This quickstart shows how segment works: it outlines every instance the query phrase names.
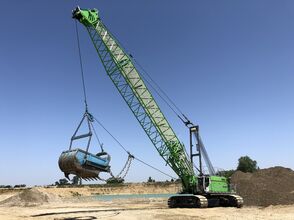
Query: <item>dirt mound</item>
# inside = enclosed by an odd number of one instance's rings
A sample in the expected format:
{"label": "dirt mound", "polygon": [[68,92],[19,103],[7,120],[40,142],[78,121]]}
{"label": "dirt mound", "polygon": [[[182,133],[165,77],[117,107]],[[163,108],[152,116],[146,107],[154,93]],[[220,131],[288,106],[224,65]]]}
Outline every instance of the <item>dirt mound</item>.
{"label": "dirt mound", "polygon": [[262,206],[277,205],[281,205],[294,204],[294,171],[288,168],[280,167],[273,167],[271,168],[258,170],[257,172],[253,173],[245,173],[238,171],[233,174],[231,178],[231,183],[236,184],[237,188],[237,193],[244,198],[244,205],[255,205]]}
{"label": "dirt mound", "polygon": [[36,189],[27,189],[17,194],[0,202],[0,205],[13,206],[34,206],[43,204],[49,202],[49,196],[46,194]]}

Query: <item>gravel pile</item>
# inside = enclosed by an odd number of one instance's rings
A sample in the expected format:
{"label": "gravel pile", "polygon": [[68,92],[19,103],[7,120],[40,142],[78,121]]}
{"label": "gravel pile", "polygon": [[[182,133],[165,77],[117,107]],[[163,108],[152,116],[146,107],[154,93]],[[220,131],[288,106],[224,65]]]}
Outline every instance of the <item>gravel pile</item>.
{"label": "gravel pile", "polygon": [[251,173],[245,173],[238,171],[233,174],[231,178],[231,183],[236,184],[237,188],[237,193],[244,198],[244,204],[247,205],[261,206],[278,205],[283,205],[294,204],[294,171],[288,168],[280,167],[273,167],[271,168],[258,170],[257,172]]}
{"label": "gravel pile", "polygon": [[34,206],[43,204],[49,202],[49,196],[46,194],[36,189],[26,189],[18,194],[4,200],[0,202],[0,205],[9,206]]}

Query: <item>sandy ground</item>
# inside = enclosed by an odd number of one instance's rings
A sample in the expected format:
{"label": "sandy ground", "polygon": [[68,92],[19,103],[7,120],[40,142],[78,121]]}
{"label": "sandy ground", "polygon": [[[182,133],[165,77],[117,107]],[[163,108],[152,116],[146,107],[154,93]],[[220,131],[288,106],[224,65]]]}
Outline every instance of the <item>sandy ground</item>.
{"label": "sandy ground", "polygon": [[[212,220],[221,219],[235,219],[233,220],[246,219],[250,220],[257,219],[270,219],[281,220],[294,219],[294,205],[288,206],[270,206],[265,208],[257,207],[244,207],[240,209],[234,208],[218,208],[196,209],[169,209],[166,204],[166,199],[121,199],[110,201],[102,201],[87,199],[79,197],[66,197],[43,205],[30,207],[0,206],[0,219],[16,220],[25,219],[79,220],[106,219],[133,220],[134,219],[162,219],[167,220],[188,219],[208,219]],[[0,201],[7,198],[13,194],[7,194],[0,195]]]}

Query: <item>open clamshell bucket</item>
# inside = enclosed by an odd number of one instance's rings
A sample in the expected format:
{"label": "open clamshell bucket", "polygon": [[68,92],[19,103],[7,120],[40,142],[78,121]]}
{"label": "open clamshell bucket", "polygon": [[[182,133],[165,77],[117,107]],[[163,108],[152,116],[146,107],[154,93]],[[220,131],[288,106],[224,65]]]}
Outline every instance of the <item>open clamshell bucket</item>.
{"label": "open clamshell bucket", "polygon": [[66,178],[70,174],[76,175],[84,179],[94,179],[98,178],[100,172],[109,172],[110,170],[109,161],[110,163],[110,156],[105,152],[100,153],[96,155],[85,151],[81,149],[77,148],[78,149],[74,149],[62,152],[62,154],[60,155],[58,163],[61,170],[65,174]]}

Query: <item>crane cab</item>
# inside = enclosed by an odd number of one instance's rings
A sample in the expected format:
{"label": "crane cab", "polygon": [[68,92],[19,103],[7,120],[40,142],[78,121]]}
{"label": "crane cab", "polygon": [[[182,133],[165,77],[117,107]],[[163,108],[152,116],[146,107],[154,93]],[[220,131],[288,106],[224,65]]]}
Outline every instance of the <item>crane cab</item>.
{"label": "crane cab", "polygon": [[198,185],[201,192],[208,193],[228,193],[230,192],[229,185],[227,179],[227,178],[219,176],[214,176],[205,175],[198,177]]}

